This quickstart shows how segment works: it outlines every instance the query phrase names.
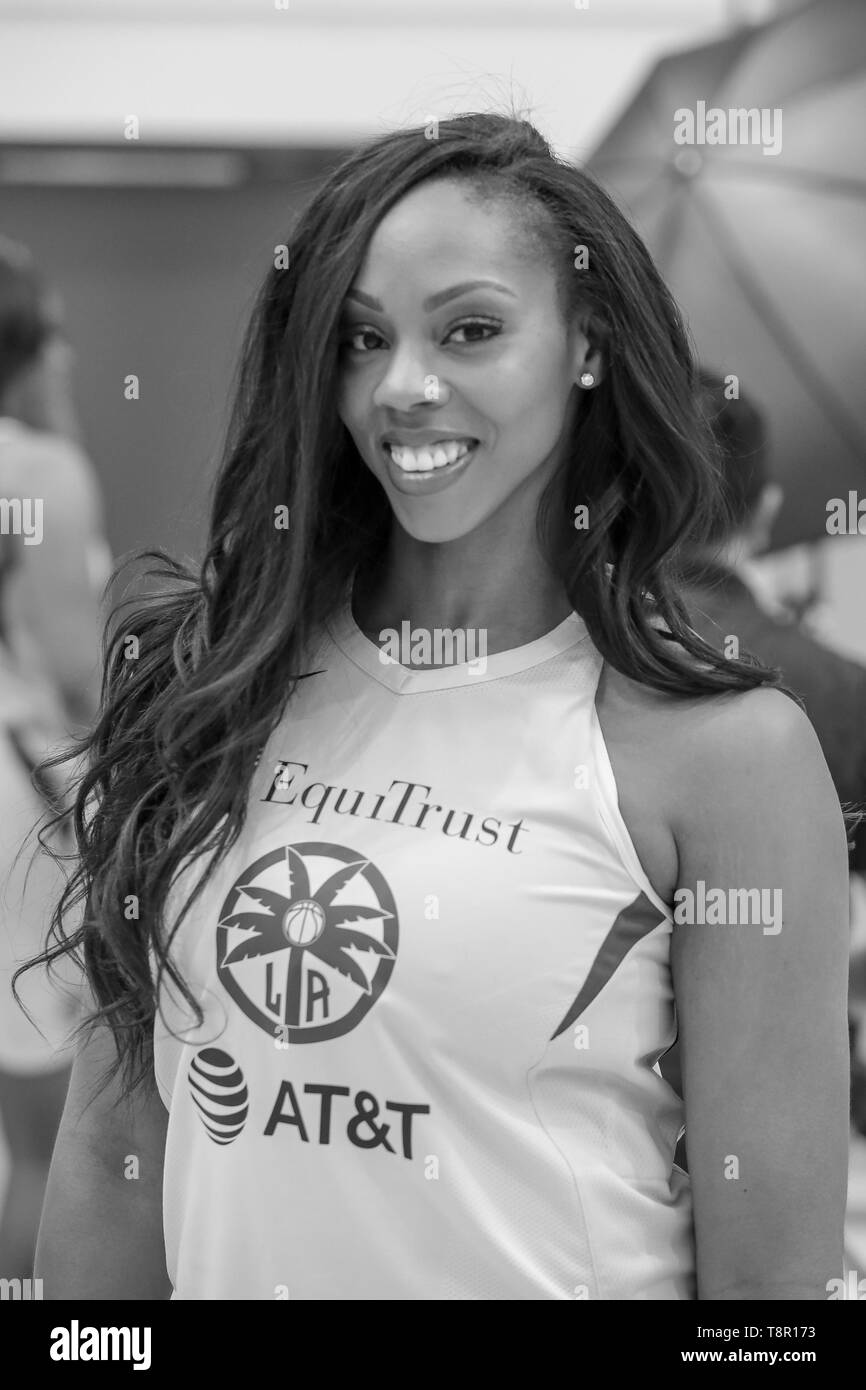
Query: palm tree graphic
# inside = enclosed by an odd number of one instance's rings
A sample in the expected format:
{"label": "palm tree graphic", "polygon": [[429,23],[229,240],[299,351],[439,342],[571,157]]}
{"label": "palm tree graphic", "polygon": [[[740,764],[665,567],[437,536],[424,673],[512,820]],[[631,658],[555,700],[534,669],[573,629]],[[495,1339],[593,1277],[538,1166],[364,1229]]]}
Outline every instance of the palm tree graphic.
{"label": "palm tree graphic", "polygon": [[305,951],[348,978],[369,996],[371,989],[367,976],[347,950],[349,946],[394,960],[394,953],[389,946],[351,924],[370,919],[389,920],[394,914],[381,907],[334,903],[334,898],[370,862],[362,858],[345,864],[325,880],[315,893],[311,892],[309,875],[303,858],[291,847],[286,845],[286,865],[290,888],[290,897],[258,884],[239,885],[237,890],[261,905],[262,911],[235,911],[220,919],[220,925],[242,928],[249,934],[225,953],[221,967],[283,951],[288,953],[283,1022],[294,1027],[300,1024],[303,959]]}

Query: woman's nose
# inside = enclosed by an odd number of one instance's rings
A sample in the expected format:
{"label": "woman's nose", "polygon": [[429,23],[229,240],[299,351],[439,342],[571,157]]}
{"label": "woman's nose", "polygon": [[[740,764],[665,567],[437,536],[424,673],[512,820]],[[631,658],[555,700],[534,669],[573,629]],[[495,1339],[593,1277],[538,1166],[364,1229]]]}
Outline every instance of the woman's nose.
{"label": "woman's nose", "polygon": [[373,394],[373,402],[376,406],[389,408],[393,410],[406,410],[419,403],[441,400],[447,391],[446,385],[438,375],[431,370],[429,361],[425,362],[421,354],[406,351],[391,353],[386,369]]}

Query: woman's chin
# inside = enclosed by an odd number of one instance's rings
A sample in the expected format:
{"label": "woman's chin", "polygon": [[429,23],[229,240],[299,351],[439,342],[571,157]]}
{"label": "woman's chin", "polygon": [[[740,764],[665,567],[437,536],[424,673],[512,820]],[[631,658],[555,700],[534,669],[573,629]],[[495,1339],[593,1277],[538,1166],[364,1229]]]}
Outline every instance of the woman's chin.
{"label": "woman's chin", "polygon": [[485,518],[465,514],[459,515],[419,515],[419,508],[396,506],[392,503],[393,512],[402,529],[416,541],[431,544],[440,544],[456,541],[475,531]]}

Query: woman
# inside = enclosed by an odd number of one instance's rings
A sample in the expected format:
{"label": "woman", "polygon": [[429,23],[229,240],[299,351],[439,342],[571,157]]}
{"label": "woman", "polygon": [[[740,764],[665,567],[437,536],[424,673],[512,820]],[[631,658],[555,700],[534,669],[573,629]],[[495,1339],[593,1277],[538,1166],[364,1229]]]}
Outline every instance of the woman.
{"label": "woman", "polygon": [[[671,585],[680,542],[711,513],[714,467],[693,393],[695,374],[681,320],[643,245],[595,183],[557,158],[527,122],[476,114],[376,140],[341,164],[321,186],[267,276],[248,336],[228,457],[215,486],[209,550],[200,576],[170,565],[178,585],[138,607],[108,643],[106,692],[75,809],[87,921],[64,945],[82,948],[95,1001],[92,1028],[78,1056],[53,1166],[36,1264],[48,1298],[611,1299],[819,1298],[841,1269],[847,1130],[845,829],[812,726],[764,668],[717,654],[689,631]],[[768,915],[725,927],[705,908],[708,889],[755,894]],[[679,1032],[690,1176],[673,1163],[683,1104],[657,1066]]]}
{"label": "woman", "polygon": [[[52,980],[42,969],[22,981],[21,1000],[28,1012],[17,1007],[11,985],[15,969],[39,950],[64,881],[60,864],[27,838],[40,814],[61,806],[67,789],[51,771],[32,777],[45,752],[67,736],[69,723],[80,730],[96,714],[100,637],[99,584],[111,567],[101,529],[101,504],[89,462],[75,442],[77,426],[69,379],[70,351],[62,336],[56,300],[42,283],[27,249],[2,237],[0,241],[0,490],[4,507],[0,551],[0,1003],[0,1112],[9,1167],[0,1225],[0,1268],[7,1277],[31,1277],[36,1238],[52,1149],[68,1085],[71,1051],[64,1047],[77,1016],[78,994],[68,968]],[[74,847],[67,824],[48,848],[68,855]]]}

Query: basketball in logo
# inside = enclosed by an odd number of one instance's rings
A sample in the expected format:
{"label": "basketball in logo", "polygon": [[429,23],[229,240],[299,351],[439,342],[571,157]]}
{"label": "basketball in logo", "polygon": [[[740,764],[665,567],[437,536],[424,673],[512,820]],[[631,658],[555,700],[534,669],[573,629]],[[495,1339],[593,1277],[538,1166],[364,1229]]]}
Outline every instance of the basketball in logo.
{"label": "basketball in logo", "polygon": [[219,1145],[228,1145],[242,1133],[249,1109],[248,1091],[241,1069],[229,1054],[217,1048],[209,1047],[198,1052],[191,1061],[188,1074],[192,1098],[198,1109],[205,1129],[212,1140]]}
{"label": "basketball in logo", "polygon": [[286,912],[284,920],[284,933],[290,945],[303,946],[311,945],[322,933],[325,928],[325,912],[317,902],[306,901],[298,904]]}
{"label": "basketball in logo", "polygon": [[396,962],[398,927],[396,904],[385,878],[367,858],[343,846],[314,842],[280,846],[245,869],[225,898],[216,933],[217,971],[223,986],[246,1015],[273,1039],[284,1039],[288,1044],[326,1040],[350,1031],[361,1021],[383,991]]}

